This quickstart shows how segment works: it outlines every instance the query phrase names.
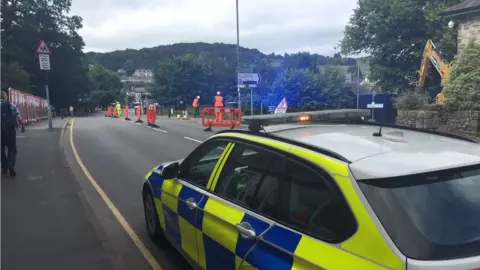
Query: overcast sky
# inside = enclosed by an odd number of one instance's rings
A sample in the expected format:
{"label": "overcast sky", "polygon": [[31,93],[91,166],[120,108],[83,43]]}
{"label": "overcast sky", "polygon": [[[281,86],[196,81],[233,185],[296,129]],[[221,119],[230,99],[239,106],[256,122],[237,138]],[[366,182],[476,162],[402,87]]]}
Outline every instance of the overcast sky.
{"label": "overcast sky", "polygon": [[[83,28],[80,32],[86,44],[86,51],[104,52],[129,48],[136,49],[183,42],[212,42],[236,43],[236,27],[235,0],[73,0],[71,13],[83,17]],[[256,48],[264,53],[274,52],[278,54],[306,51],[327,55],[333,55],[335,46],[342,37],[344,27],[356,6],[356,0],[239,0],[240,38],[240,46]]]}

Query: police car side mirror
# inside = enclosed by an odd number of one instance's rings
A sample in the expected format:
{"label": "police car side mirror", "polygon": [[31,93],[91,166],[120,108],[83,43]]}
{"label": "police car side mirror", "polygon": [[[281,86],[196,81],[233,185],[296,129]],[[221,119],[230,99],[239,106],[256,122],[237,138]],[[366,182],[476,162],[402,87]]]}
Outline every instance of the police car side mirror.
{"label": "police car side mirror", "polygon": [[166,179],[174,179],[178,177],[180,166],[178,162],[173,162],[175,163],[172,163],[163,168],[162,175],[163,178]]}

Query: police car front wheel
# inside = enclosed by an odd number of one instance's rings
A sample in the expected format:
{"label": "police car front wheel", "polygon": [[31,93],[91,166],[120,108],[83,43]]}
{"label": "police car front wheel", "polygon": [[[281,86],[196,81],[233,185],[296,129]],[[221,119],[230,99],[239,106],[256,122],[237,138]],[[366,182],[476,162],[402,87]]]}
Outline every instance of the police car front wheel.
{"label": "police car front wheel", "polygon": [[150,192],[144,195],[144,210],[145,220],[147,228],[150,238],[159,244],[163,242],[163,233],[162,233],[157,212],[153,198],[151,193]]}

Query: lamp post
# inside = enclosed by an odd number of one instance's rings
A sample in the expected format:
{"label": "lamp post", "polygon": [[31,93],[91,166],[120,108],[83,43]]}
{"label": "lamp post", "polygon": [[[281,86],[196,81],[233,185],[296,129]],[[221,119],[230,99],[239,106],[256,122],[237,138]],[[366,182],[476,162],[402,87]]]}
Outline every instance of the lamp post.
{"label": "lamp post", "polygon": [[238,75],[240,70],[239,57],[239,7],[238,9],[239,4],[239,0],[236,0],[236,24],[237,42],[236,52],[237,62],[237,84],[238,102],[238,109],[242,110],[241,109],[241,96],[240,89],[238,85]]}
{"label": "lamp post", "polygon": [[358,57],[357,59],[357,72],[356,89],[356,96],[357,100],[356,104],[356,108],[359,109],[359,91],[360,77],[359,72],[360,74],[359,59]]}

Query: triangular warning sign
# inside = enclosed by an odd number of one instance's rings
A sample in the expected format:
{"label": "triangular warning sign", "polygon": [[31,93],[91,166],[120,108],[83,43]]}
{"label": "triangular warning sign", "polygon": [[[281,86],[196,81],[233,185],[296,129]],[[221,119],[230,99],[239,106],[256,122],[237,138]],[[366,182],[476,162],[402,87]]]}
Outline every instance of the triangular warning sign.
{"label": "triangular warning sign", "polygon": [[288,107],[287,103],[286,98],[283,98],[280,103],[279,103],[275,109],[275,112],[273,113],[286,113],[286,112],[288,108]]}
{"label": "triangular warning sign", "polygon": [[41,40],[36,50],[36,53],[39,54],[51,54],[51,51],[50,50],[43,40]]}

